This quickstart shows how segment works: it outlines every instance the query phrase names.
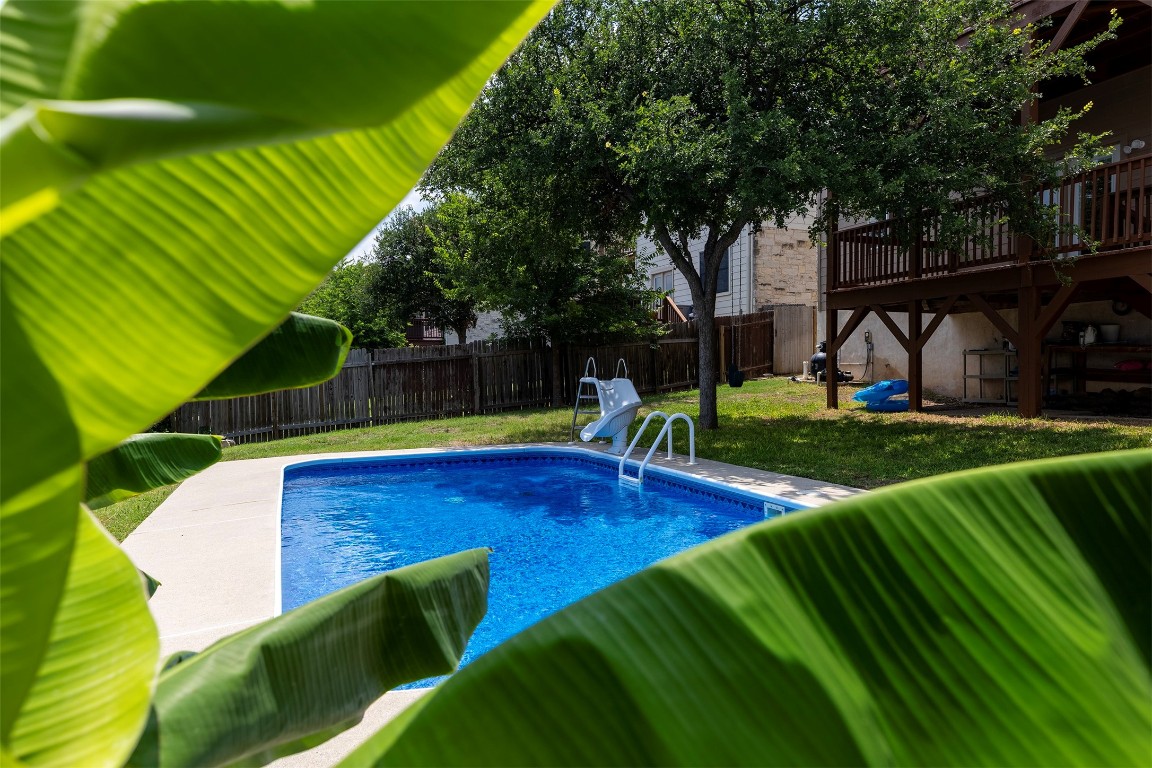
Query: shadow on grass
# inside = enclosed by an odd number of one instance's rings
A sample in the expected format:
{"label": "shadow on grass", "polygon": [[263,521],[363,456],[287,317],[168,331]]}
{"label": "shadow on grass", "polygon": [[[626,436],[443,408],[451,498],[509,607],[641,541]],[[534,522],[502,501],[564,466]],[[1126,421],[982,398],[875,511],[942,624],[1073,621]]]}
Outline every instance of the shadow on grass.
{"label": "shadow on grass", "polygon": [[[974,419],[910,418],[843,413],[823,418],[795,415],[767,418],[748,415],[721,417],[719,431],[697,433],[697,454],[713,460],[858,487],[869,488],[959,470],[1034,459],[1115,450],[1148,447],[1149,438],[1115,426],[1096,424],[1072,426],[1047,422],[983,422]],[[677,452],[687,453],[687,441],[682,433],[674,442]]]}

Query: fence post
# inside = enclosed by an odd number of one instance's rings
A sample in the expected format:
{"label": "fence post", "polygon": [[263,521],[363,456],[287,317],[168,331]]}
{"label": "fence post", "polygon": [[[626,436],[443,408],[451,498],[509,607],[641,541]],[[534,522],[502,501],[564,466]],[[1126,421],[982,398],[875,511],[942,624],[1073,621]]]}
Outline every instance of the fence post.
{"label": "fence post", "polygon": [[649,346],[649,357],[651,365],[651,391],[659,391],[660,387],[660,369],[659,360],[660,352],[659,341]]}
{"label": "fence post", "polygon": [[470,356],[470,360],[472,380],[472,389],[473,393],[472,402],[474,415],[480,414],[480,406],[481,400],[479,384],[479,358],[474,346]]}
{"label": "fence post", "polygon": [[270,401],[272,428],[272,439],[279,439],[281,435],[280,422],[281,399],[282,391],[276,391],[271,394]]}
{"label": "fence post", "polygon": [[375,396],[375,363],[374,356],[370,353],[366,356],[367,368],[368,372],[367,379],[367,414],[370,426],[379,424],[378,407]]}

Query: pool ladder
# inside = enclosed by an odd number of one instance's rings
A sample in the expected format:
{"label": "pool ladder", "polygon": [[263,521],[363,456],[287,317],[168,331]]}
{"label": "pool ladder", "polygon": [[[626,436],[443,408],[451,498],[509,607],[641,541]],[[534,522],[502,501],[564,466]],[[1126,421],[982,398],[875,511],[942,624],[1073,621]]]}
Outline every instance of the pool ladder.
{"label": "pool ladder", "polygon": [[[599,385],[596,368],[596,363],[594,357],[588,357],[583,375],[579,380],[577,386],[577,395],[573,413],[569,445],[576,444],[578,429],[583,426],[578,424],[579,416],[583,415],[600,414],[599,403]],[[596,401],[596,408],[586,407],[585,401]]]}
{"label": "pool ladder", "polygon": [[[577,386],[577,394],[574,407],[571,427],[569,445],[577,444],[578,431],[587,424],[578,424],[579,416],[584,415],[593,415],[597,417],[602,415],[599,406],[600,399],[596,363],[594,357],[588,357],[583,375],[579,380]],[[628,370],[625,360],[621,357],[617,363],[615,377],[620,378],[623,369],[623,378],[628,379]],[[595,401],[597,407],[586,407],[585,402]]]}
{"label": "pool ladder", "polygon": [[[672,426],[676,421],[681,420],[687,423],[689,434],[689,465],[695,465],[695,451],[694,424],[690,417],[683,413],[676,413],[670,416],[662,411],[655,411],[648,415],[619,462],[618,471],[618,479],[639,485],[643,483],[645,469],[655,453],[662,439],[667,435],[667,456],[669,460],[673,457],[672,447]],[[656,417],[663,417],[665,421],[660,431],[645,457],[639,466],[637,478],[633,478],[625,473],[626,461],[641,438],[648,425]]]}

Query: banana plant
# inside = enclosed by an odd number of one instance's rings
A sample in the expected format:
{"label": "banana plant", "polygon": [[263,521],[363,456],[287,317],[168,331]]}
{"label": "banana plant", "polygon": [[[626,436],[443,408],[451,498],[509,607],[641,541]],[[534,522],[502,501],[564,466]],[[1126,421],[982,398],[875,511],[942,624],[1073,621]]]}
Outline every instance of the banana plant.
{"label": "banana plant", "polygon": [[557,613],[481,657],[425,697],[347,758],[343,765],[854,765],[1143,765],[1152,753],[1152,450],[1006,465],[912,482],[746,528],[669,559]]}
{"label": "banana plant", "polygon": [[[335,263],[408,192],[489,77],[549,6],[540,2],[355,3],[267,2],[193,3],[134,0],[108,2],[9,0],[0,6],[0,287],[0,460],[0,756],[5,764],[121,764],[134,749],[151,711],[158,643],[139,575],[82,504],[106,454],[188,399],[246,393],[334,374],[340,353],[331,333],[316,335],[302,347],[317,365],[307,373],[270,371],[257,353],[234,371],[228,367],[277,326]],[[149,481],[117,471],[115,480],[92,498],[127,493]]]}

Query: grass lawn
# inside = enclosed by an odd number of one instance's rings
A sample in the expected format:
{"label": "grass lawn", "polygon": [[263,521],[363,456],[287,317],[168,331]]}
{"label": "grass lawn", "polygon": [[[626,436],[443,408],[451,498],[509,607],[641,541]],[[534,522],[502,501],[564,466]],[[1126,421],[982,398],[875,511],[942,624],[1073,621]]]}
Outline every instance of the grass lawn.
{"label": "grass lawn", "polygon": [[[750,381],[741,389],[718,388],[720,430],[696,433],[698,457],[863,488],[869,488],[957,470],[1038,458],[1152,446],[1152,425],[1145,421],[1025,420],[1009,415],[872,414],[850,399],[854,389],[844,386],[840,411],[824,410],[825,389],[781,378]],[[224,451],[224,461],[327,452],[567,441],[571,419],[570,407],[387,425],[235,446]],[[154,491],[95,512],[114,536],[121,540],[171,493],[172,487]],[[651,410],[686,413],[695,420],[698,414],[696,390],[646,397],[641,417]],[[678,425],[674,442],[677,453],[687,453],[686,431]]]}

